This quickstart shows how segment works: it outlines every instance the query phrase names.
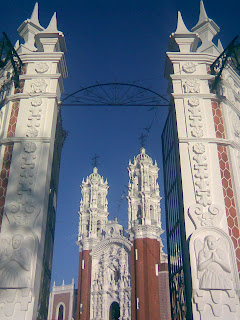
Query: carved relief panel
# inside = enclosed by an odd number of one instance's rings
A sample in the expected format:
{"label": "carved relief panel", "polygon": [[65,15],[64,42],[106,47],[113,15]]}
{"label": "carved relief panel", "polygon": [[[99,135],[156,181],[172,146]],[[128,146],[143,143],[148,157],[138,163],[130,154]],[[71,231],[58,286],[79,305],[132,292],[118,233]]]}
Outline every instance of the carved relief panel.
{"label": "carved relief panel", "polygon": [[[235,319],[235,315],[238,309],[239,303],[239,285],[235,254],[232,242],[229,236],[221,229],[214,227],[204,227],[197,230],[192,234],[190,242],[190,253],[192,276],[193,298],[194,304],[196,304],[196,308],[200,314],[202,320],[209,315],[209,309],[207,306],[211,307],[212,314],[216,317],[222,317],[228,315],[230,316],[225,319]],[[224,306],[226,304],[228,312],[226,314],[226,309]]]}
{"label": "carved relief panel", "polygon": [[14,226],[12,226],[1,235],[0,240],[0,306],[1,304],[0,312],[0,319],[7,319],[14,314],[17,303],[20,307],[20,311],[28,311],[28,304],[32,301],[33,289],[34,284],[32,279],[34,278],[34,269],[33,267],[36,261],[36,254],[38,243],[36,235],[32,232],[30,228]]}

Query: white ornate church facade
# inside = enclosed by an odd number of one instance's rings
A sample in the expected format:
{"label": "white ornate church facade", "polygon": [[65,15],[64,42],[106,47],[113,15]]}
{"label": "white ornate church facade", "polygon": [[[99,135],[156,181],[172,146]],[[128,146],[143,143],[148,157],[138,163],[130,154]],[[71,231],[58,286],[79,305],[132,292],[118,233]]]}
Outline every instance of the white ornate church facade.
{"label": "white ornate church facade", "polygon": [[[96,167],[93,169],[93,173],[84,180],[81,185],[82,197],[80,204],[79,221],[79,235],[78,239],[79,251],[79,275],[76,319],[126,319],[170,319],[170,313],[168,295],[164,292],[160,292],[161,281],[167,278],[166,268],[167,264],[166,257],[162,250],[162,244],[160,236],[163,231],[161,227],[160,193],[157,181],[159,168],[146,153],[143,147],[139,155],[135,156],[133,163],[129,162],[128,209],[128,227],[127,234],[115,218],[113,221],[108,220],[108,204],[107,200],[108,186],[107,180],[100,176]],[[165,273],[161,274],[163,268]]]}

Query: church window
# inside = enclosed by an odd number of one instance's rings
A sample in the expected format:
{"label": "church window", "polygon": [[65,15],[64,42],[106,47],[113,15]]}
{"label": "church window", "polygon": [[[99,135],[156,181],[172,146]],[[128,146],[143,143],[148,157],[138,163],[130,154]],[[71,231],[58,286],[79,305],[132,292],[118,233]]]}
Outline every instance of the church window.
{"label": "church window", "polygon": [[61,305],[59,306],[58,315],[58,320],[63,320],[64,318],[63,319],[64,313],[64,309],[63,305]]}
{"label": "church window", "polygon": [[149,176],[149,179],[150,191],[153,191],[154,189],[153,183],[153,179],[152,176]]}
{"label": "church window", "polygon": [[102,204],[102,197],[100,192],[98,195],[98,204],[101,208]]}
{"label": "church window", "polygon": [[119,270],[115,270],[114,273],[114,279],[116,283],[117,283],[120,278],[120,274]]}
{"label": "church window", "polygon": [[142,210],[140,205],[138,205],[137,218],[138,223],[141,224],[142,224]]}
{"label": "church window", "polygon": [[99,219],[97,222],[97,235],[100,235],[101,231],[101,223]]}
{"label": "church window", "polygon": [[89,233],[90,224],[88,219],[86,226],[87,235],[88,237]]}

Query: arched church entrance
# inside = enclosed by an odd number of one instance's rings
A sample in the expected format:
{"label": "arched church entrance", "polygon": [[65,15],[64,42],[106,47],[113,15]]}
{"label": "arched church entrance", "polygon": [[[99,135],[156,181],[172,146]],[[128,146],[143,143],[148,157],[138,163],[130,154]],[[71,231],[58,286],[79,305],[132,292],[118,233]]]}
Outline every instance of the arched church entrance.
{"label": "arched church entrance", "polygon": [[110,307],[109,316],[109,320],[118,320],[120,316],[120,308],[119,303],[115,302],[113,302]]}

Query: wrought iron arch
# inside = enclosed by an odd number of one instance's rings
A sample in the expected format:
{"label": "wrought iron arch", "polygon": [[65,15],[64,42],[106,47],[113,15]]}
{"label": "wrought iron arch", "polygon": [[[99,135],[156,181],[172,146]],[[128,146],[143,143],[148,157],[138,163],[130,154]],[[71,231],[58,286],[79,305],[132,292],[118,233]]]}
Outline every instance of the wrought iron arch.
{"label": "wrought iron arch", "polygon": [[164,106],[168,106],[169,102],[167,98],[157,92],[153,90],[133,83],[109,82],[107,83],[97,83],[86,87],[82,87],[78,90],[70,94],[66,95],[60,103],[60,105],[65,106],[131,106],[146,106],[153,107]]}

